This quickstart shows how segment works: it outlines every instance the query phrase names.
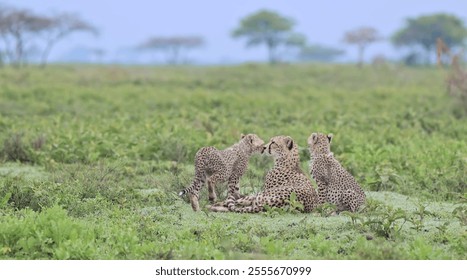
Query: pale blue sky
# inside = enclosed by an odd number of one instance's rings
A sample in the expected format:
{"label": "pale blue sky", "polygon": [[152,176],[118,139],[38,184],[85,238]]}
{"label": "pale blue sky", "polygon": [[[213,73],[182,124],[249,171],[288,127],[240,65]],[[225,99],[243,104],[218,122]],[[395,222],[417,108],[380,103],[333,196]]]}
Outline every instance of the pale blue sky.
{"label": "pale blue sky", "polygon": [[[344,60],[356,60],[356,49],[342,43],[343,32],[362,26],[374,26],[382,36],[388,37],[404,24],[404,19],[425,14],[444,12],[454,14],[466,21],[467,17],[467,0],[354,0],[350,1],[338,0],[315,1],[297,0],[238,0],[234,1],[206,0],[187,1],[175,0],[154,1],[144,0],[121,1],[111,0],[0,0],[0,3],[16,7],[28,8],[34,11],[42,13],[75,12],[99,28],[102,35],[96,38],[86,35],[74,35],[61,42],[51,54],[51,59],[55,60],[67,57],[72,51],[78,48],[101,48],[107,51],[105,61],[121,61],[129,54],[126,50],[152,36],[189,35],[199,35],[204,37],[207,43],[202,49],[190,51],[188,55],[194,62],[205,63],[262,61],[267,59],[266,50],[262,47],[246,49],[242,40],[235,40],[230,37],[230,32],[235,28],[242,17],[263,8],[271,9],[296,20],[296,30],[306,35],[311,43],[318,43],[346,49]],[[400,56],[388,42],[380,42],[369,47],[366,56],[367,60],[377,54],[384,54],[389,57]],[[156,56],[132,56],[141,63],[163,58]]]}

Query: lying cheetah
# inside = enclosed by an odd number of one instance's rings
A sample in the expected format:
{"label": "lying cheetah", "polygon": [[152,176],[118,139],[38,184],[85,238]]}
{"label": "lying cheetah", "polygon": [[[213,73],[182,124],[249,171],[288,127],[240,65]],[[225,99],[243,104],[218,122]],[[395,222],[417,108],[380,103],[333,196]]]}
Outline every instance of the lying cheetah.
{"label": "lying cheetah", "polygon": [[297,201],[301,203],[304,207],[303,212],[309,212],[318,205],[318,200],[317,195],[310,181],[304,174],[299,166],[299,154],[297,144],[288,136],[278,136],[271,138],[269,143],[264,146],[263,153],[274,156],[274,167],[267,173],[262,191],[256,195],[252,195],[239,199],[229,196],[224,205],[213,205],[210,210],[218,212],[223,212],[256,213],[264,210],[265,205],[272,207],[282,207],[288,204],[292,192],[295,192]]}
{"label": "lying cheetah", "polygon": [[352,175],[344,169],[331,152],[330,147],[333,135],[331,134],[326,135],[321,133],[312,133],[308,139],[308,144],[311,157],[310,168],[311,174],[318,186],[319,204],[329,202],[336,205],[338,211],[349,210],[353,212],[357,211],[360,206],[364,204],[365,200],[365,194]]}
{"label": "lying cheetah", "polygon": [[240,198],[240,196],[238,184],[242,175],[246,171],[249,159],[252,154],[261,152],[263,147],[264,141],[254,134],[242,135],[240,141],[232,146],[224,150],[219,150],[213,147],[203,147],[196,153],[195,160],[195,176],[193,181],[189,187],[179,193],[180,196],[188,193],[190,198],[192,208],[195,212],[199,210],[199,191],[207,180],[210,201],[214,203],[217,198],[215,187],[218,183],[228,182],[228,193],[236,198]]}

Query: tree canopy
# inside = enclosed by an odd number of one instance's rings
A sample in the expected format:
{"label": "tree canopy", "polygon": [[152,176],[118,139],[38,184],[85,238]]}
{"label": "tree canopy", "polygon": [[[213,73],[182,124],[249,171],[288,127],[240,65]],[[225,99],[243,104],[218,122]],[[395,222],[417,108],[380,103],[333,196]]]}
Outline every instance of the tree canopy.
{"label": "tree canopy", "polygon": [[427,62],[430,62],[430,56],[435,53],[436,42],[439,37],[441,39],[451,48],[462,45],[465,38],[467,38],[467,31],[462,20],[453,15],[445,14],[439,14],[427,15],[414,18],[410,18],[406,20],[405,26],[396,32],[391,39],[394,45],[398,47],[422,47],[426,52],[426,58]]}
{"label": "tree canopy", "polygon": [[75,32],[84,32],[89,33],[95,36],[99,34],[97,28],[82,19],[77,15],[73,14],[64,13],[54,16],[44,18],[48,21],[48,26],[44,30],[45,47],[43,52],[41,56],[41,64],[44,65],[47,63],[47,60],[50,53],[55,44],[59,41]]}
{"label": "tree canopy", "polygon": [[331,47],[320,45],[307,45],[302,48],[299,53],[299,59],[302,60],[307,61],[311,61],[328,62],[332,61],[339,56],[345,53],[343,50]]}
{"label": "tree canopy", "polygon": [[363,63],[364,58],[364,52],[367,46],[377,41],[381,40],[377,30],[371,27],[363,27],[344,33],[344,42],[351,44],[357,45],[358,49],[358,64],[360,67]]}
{"label": "tree canopy", "polygon": [[49,22],[46,18],[31,12],[31,11],[24,9],[2,8],[0,11],[0,35],[2,39],[4,47],[4,51],[10,62],[14,63],[16,65],[20,65],[25,62],[26,50],[29,46],[30,41],[34,35],[42,32],[49,27]]}
{"label": "tree canopy", "polygon": [[81,19],[77,15],[69,14],[61,14],[54,16],[41,15],[25,9],[19,9],[8,7],[0,7],[0,37],[3,56],[3,60],[18,66],[24,64],[28,55],[28,51],[35,48],[39,45],[39,49],[43,48],[41,58],[41,63],[45,65],[49,54],[56,43],[66,37],[75,32],[88,32],[97,35],[98,31],[95,27]]}
{"label": "tree canopy", "polygon": [[200,47],[204,44],[204,40],[202,37],[194,36],[178,36],[173,37],[152,37],[148,39],[137,47],[141,50],[146,50],[159,51],[166,52],[167,56],[167,62],[170,64],[175,64],[179,63],[179,58],[181,50],[186,50]]}
{"label": "tree canopy", "polygon": [[292,19],[284,17],[273,11],[265,10],[261,10],[242,19],[239,26],[232,32],[232,36],[235,38],[243,37],[247,39],[246,43],[247,47],[265,44],[268,50],[270,63],[278,62],[278,48],[282,46],[287,47],[300,46],[304,44],[306,40],[303,35],[293,32],[293,28],[295,23]]}

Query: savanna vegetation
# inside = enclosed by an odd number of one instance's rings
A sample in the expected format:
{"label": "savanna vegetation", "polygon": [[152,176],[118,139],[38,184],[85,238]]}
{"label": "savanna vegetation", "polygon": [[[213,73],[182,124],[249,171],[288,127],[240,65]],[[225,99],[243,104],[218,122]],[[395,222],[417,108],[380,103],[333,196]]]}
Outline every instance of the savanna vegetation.
{"label": "savanna vegetation", "polygon": [[[62,65],[39,70],[33,67],[0,69],[0,259],[466,259],[467,199],[467,126],[465,104],[446,94],[446,73],[439,69],[426,68],[382,67],[378,68],[328,65],[246,65],[231,67],[196,67],[165,68]],[[256,133],[266,141],[274,135],[290,135],[301,147],[302,169],[308,174],[309,155],[305,141],[312,132],[334,133],[332,149],[336,157],[355,177],[367,194],[367,205],[360,213],[332,215],[333,207],[328,204],[310,214],[299,213],[294,207],[274,209],[258,214],[213,213],[205,211],[194,213],[186,199],[178,198],[177,193],[190,183],[194,173],[193,158],[199,147],[211,145],[224,149],[237,141],[242,133]],[[272,158],[257,155],[252,158],[248,171],[241,181],[241,193],[260,192],[264,175],[272,165]],[[204,187],[200,201],[203,208],[207,203],[207,191]],[[221,200],[226,194],[225,185],[217,189]]]}

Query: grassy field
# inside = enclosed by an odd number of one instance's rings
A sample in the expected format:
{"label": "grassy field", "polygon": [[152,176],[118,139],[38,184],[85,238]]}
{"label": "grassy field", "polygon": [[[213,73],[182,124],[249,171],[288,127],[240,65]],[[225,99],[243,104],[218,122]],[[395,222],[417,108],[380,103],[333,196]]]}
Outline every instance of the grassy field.
{"label": "grassy field", "polygon": [[[445,73],[438,69],[414,69],[394,67],[357,69],[351,66],[283,65],[271,67],[264,65],[245,65],[232,67],[166,68],[79,66],[16,69],[0,68],[0,259],[467,259],[467,118],[461,105],[445,94]],[[210,145],[223,149],[236,142],[242,133],[256,133],[266,141],[274,135],[289,135],[299,143],[303,170],[309,175],[306,140],[312,132],[334,133],[332,149],[336,157],[355,177],[367,194],[367,204],[361,213],[331,216],[332,208],[329,204],[308,215],[289,210],[272,209],[260,214],[193,212],[187,200],[178,197],[177,193],[190,183],[194,172],[193,159],[198,148]],[[260,192],[264,175],[272,165],[272,159],[258,155],[253,157],[247,172],[241,181],[241,193]],[[207,203],[206,187],[200,199],[202,209]],[[226,188],[222,185],[218,190],[220,199],[225,198]]]}

